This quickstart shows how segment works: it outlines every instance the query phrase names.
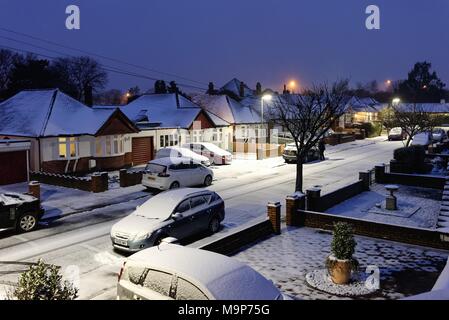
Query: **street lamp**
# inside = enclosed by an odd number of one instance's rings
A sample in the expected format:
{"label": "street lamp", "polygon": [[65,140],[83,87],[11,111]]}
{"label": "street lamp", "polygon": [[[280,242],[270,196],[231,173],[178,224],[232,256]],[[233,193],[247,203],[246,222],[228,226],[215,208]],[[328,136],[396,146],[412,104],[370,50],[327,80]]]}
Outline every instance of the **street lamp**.
{"label": "street lamp", "polygon": [[262,96],[261,101],[261,123],[263,126],[264,118],[263,120],[264,105],[264,101],[271,101],[272,99],[272,95],[268,94],[266,94]]}
{"label": "street lamp", "polygon": [[[272,99],[272,95],[268,94],[266,94],[261,97],[261,126],[259,131],[258,129],[258,139],[262,138],[261,137],[261,133],[264,126],[264,101],[271,101]],[[264,158],[263,154],[262,157],[263,158]]]}
{"label": "street lamp", "polygon": [[394,98],[392,101],[392,105],[395,106],[396,104],[396,106],[401,102],[400,98]]}

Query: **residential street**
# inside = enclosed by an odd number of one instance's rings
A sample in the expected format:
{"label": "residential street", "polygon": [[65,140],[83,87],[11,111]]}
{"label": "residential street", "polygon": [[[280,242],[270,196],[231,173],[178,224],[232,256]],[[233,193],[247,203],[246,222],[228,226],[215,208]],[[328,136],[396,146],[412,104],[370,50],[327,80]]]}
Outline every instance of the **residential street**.
{"label": "residential street", "polygon": [[[35,261],[40,257],[47,262],[62,266],[67,273],[74,274],[79,270],[80,299],[115,299],[116,274],[124,257],[113,251],[109,237],[110,228],[119,219],[130,213],[136,207],[149,197],[145,197],[67,216],[35,232],[20,235],[2,234],[0,240],[0,256],[2,261]],[[280,201],[283,205],[285,196],[293,191],[295,180],[295,165],[285,164],[281,158],[262,160],[236,160],[232,165],[213,168],[216,180],[210,188],[222,196],[226,204],[226,218],[224,222],[225,229],[240,225],[252,219],[265,215],[267,200]],[[326,193],[356,180],[360,171],[372,169],[374,165],[387,162],[391,159],[393,150],[401,146],[403,142],[387,142],[384,136],[380,138],[363,140],[327,148],[326,161],[306,164],[304,168],[305,182],[305,189],[317,185],[322,186],[322,193]],[[0,281],[14,280],[16,274],[0,276]]]}

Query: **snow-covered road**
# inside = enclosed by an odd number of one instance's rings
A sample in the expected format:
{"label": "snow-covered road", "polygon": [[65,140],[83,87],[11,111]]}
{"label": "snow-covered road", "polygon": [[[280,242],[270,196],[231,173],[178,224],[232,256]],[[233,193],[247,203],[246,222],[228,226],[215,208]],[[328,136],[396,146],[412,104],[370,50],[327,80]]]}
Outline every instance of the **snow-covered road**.
{"label": "snow-covered road", "polygon": [[[116,282],[116,275],[124,258],[112,250],[109,237],[109,229],[116,221],[129,213],[146,198],[121,203],[69,216],[30,234],[12,235],[0,235],[0,261],[35,261],[41,257],[47,262],[62,266],[71,276],[79,272],[80,299],[113,299]],[[225,199],[227,211],[226,210],[225,228],[238,225],[265,214],[267,201],[281,201],[294,190],[295,178],[295,165],[285,165],[280,158],[260,161],[250,160],[236,160],[232,165],[214,168],[216,180],[210,188],[218,193]],[[305,180],[305,188],[321,185],[324,194],[358,179],[358,172],[370,169],[375,165],[389,161],[395,148],[402,146],[402,142],[390,142],[379,139],[365,140],[329,148],[327,161],[307,164],[304,168]],[[0,281],[15,280],[17,275],[0,276]],[[1,271],[6,269],[0,265]]]}

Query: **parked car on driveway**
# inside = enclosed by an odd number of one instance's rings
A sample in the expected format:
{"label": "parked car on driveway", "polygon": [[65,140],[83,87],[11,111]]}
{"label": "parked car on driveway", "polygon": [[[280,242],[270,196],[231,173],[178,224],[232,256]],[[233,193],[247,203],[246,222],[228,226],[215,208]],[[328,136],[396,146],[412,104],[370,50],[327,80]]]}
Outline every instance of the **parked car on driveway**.
{"label": "parked car on driveway", "polygon": [[422,133],[418,133],[412,137],[411,145],[418,145],[427,146],[431,144],[432,142],[432,134],[429,132],[420,132]]}
{"label": "parked car on driveway", "polygon": [[441,142],[447,138],[447,134],[446,133],[443,129],[439,128],[432,130],[432,137],[433,141],[437,142]]}
{"label": "parked car on driveway", "polygon": [[230,164],[232,161],[232,154],[229,152],[220,148],[212,143],[204,143],[192,143],[184,144],[183,147],[203,156],[207,157],[212,164]]}
{"label": "parked car on driveway", "polygon": [[230,257],[204,250],[163,243],[159,248],[152,248],[141,251],[129,257],[125,262],[119,274],[117,289],[117,299],[122,300],[281,300],[290,298],[283,295],[273,283],[250,267]]}
{"label": "parked car on driveway", "polygon": [[406,134],[404,130],[400,127],[395,127],[390,130],[388,134],[388,139],[389,141],[398,140],[403,140],[406,138]]}
{"label": "parked car on driveway", "polygon": [[180,240],[200,232],[209,230],[212,233],[217,232],[225,216],[225,207],[223,199],[215,192],[204,189],[200,189],[182,188],[183,189],[172,190],[155,195],[139,207],[131,214],[118,222],[112,227],[110,235],[113,246],[117,249],[129,252],[134,252],[159,244],[161,240],[167,237],[173,237]]}
{"label": "parked car on driveway", "polygon": [[194,162],[188,158],[161,158],[150,161],[145,168],[145,172],[142,176],[142,184],[148,188],[153,188],[161,190],[176,189],[182,187],[189,187],[201,185],[208,186],[212,184],[214,174],[212,170],[198,163]]}
{"label": "parked car on driveway", "polygon": [[206,166],[210,166],[210,160],[206,157],[198,154],[186,148],[176,147],[166,147],[159,150],[156,155],[156,159],[165,158],[169,157],[172,158],[188,158],[195,162],[200,163]]}
{"label": "parked car on driveway", "polygon": [[14,193],[5,193],[0,195],[0,231],[14,229],[18,230],[20,232],[28,232],[37,228],[39,221],[44,213],[44,211],[41,207],[39,199],[29,195]]}
{"label": "parked car on driveway", "polygon": [[[297,153],[297,149],[295,144],[288,144],[285,148],[283,154],[283,158],[286,163],[296,163]],[[318,160],[320,156],[320,153],[318,147],[314,147],[310,149],[304,160],[305,164],[307,162]]]}

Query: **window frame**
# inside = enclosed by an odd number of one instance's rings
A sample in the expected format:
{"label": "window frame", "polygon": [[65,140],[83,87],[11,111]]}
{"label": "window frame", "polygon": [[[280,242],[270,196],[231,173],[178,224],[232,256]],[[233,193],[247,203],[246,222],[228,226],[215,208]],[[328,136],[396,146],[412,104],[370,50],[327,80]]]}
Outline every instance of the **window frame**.
{"label": "window frame", "polygon": [[[61,160],[67,160],[78,159],[79,157],[79,141],[78,137],[68,136],[62,136],[57,138],[57,145],[58,159]],[[64,146],[65,151],[65,155],[61,155],[61,146]],[[73,146],[75,151],[74,155],[72,155],[72,148]]]}

